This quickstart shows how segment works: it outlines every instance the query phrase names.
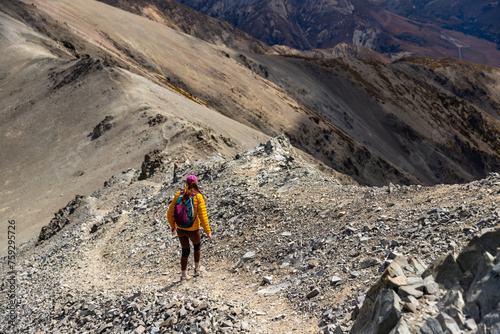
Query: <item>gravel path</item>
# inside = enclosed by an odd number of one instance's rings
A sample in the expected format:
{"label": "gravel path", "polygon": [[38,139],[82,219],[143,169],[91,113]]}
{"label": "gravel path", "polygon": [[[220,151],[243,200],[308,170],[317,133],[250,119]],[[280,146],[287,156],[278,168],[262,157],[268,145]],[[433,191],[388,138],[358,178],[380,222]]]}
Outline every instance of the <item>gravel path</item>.
{"label": "gravel path", "polygon": [[[68,218],[66,225],[54,235],[35,246],[35,240],[21,246],[17,255],[17,273],[18,329],[24,333],[125,333],[216,332],[297,333],[316,332],[326,324],[341,325],[347,330],[352,324],[352,314],[361,307],[366,293],[395,255],[417,255],[425,265],[450,251],[458,251],[474,236],[492,229],[499,221],[500,174],[492,174],[489,178],[463,185],[362,187],[353,185],[342,185],[332,176],[318,171],[295,154],[286,138],[278,137],[231,160],[214,157],[202,161],[180,163],[175,171],[181,181],[190,173],[197,174],[207,201],[208,212],[214,238],[211,242],[203,236],[202,263],[207,269],[203,276],[184,284],[179,283],[179,263],[180,249],[166,222],[168,203],[182,182],[172,183],[174,163],[168,159],[152,177],[138,182],[139,171],[130,170],[113,177],[99,190],[70,204],[62,217]],[[8,276],[2,273],[1,305],[7,300]],[[1,316],[0,331],[8,333],[9,325]],[[8,312],[2,305],[0,314]]]}

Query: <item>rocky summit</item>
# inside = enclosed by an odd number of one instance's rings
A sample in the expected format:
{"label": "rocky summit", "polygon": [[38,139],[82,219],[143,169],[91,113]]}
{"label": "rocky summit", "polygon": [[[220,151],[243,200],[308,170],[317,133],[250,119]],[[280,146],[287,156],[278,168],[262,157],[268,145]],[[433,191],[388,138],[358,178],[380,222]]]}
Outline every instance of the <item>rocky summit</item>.
{"label": "rocky summit", "polygon": [[[78,197],[58,212],[37,238],[17,247],[15,279],[16,322],[14,327],[7,320],[11,275],[5,258],[1,260],[0,295],[0,333],[11,333],[372,333],[499,333],[499,266],[500,174],[493,173],[484,179],[461,185],[403,186],[390,184],[382,187],[359,186],[347,178],[311,164],[291,146],[287,138],[281,135],[229,159],[216,155],[195,162],[167,155],[149,154],[142,165],[112,177],[90,195]],[[172,235],[166,219],[168,205],[188,174],[196,174],[207,204],[213,239],[202,238],[202,276],[180,283],[180,248],[176,235]],[[188,269],[192,274],[193,264],[191,256]]]}

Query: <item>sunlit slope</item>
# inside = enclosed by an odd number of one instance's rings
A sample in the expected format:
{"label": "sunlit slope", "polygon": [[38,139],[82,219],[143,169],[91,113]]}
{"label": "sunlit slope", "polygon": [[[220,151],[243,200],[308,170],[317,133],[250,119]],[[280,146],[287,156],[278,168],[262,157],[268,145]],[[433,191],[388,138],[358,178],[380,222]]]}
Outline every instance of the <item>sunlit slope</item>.
{"label": "sunlit slope", "polygon": [[[2,22],[0,40],[1,74],[0,105],[0,142],[2,148],[0,154],[0,212],[2,226],[10,219],[15,219],[19,230],[17,237],[20,243],[39,233],[40,227],[46,224],[55,212],[77,194],[88,194],[114,174],[133,167],[139,168],[145,154],[154,149],[164,150],[183,159],[201,157],[219,152],[230,157],[242,147],[248,148],[266,139],[265,135],[228,118],[166,86],[161,86],[146,78],[91,57],[76,58],[61,45],[43,36],[24,24],[0,12]],[[152,123],[151,119],[161,114],[163,123]],[[99,137],[94,130],[100,123],[104,125]]]}

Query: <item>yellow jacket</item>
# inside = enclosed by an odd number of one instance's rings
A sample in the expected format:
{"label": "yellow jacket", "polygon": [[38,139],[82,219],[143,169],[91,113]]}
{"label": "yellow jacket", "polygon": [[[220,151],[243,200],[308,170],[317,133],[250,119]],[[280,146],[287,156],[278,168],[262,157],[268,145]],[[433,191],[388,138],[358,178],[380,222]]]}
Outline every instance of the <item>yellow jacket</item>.
{"label": "yellow jacket", "polygon": [[[185,230],[190,231],[195,231],[200,229],[200,222],[203,229],[206,234],[211,233],[204,199],[201,193],[196,194],[193,198],[194,207],[196,210],[196,216],[195,220],[190,228],[180,228],[175,222],[174,215],[175,205],[180,194],[179,190],[174,197],[169,207],[167,214],[168,221],[171,227],[172,228],[176,227],[176,228]],[[186,186],[185,191],[188,190]]]}

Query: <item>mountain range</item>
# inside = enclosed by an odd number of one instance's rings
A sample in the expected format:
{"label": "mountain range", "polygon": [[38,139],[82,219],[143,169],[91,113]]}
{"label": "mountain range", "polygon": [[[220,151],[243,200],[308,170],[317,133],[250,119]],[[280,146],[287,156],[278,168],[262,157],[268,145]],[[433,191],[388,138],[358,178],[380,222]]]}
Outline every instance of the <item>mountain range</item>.
{"label": "mountain range", "polygon": [[500,91],[500,69],[450,58],[408,57],[394,61],[366,47],[341,44],[332,49],[303,51],[279,46],[270,47],[229,25],[203,15],[185,6],[162,10],[154,2],[120,3],[127,11],[103,3],[86,0],[8,0],[1,8],[0,120],[1,146],[0,170],[2,215],[18,218],[24,241],[36,234],[55,212],[77,194],[89,193],[112,175],[141,164],[146,154],[158,150],[184,161],[213,155],[232,156],[274,136],[284,133],[308,160],[350,182],[381,186],[391,183],[428,185],[469,181],[482,178],[500,168]]}
{"label": "mountain range", "polygon": [[500,10],[497,2],[487,0],[471,1],[385,0],[381,1],[361,0],[310,0],[306,1],[290,0],[239,0],[235,1],[215,0],[208,1],[190,0],[178,0],[178,1],[210,16],[224,20],[270,45],[285,45],[300,49],[330,48],[342,42],[365,46],[394,58],[409,54],[431,57],[454,57],[478,63],[500,66],[500,54],[499,47],[500,25],[498,21]]}

